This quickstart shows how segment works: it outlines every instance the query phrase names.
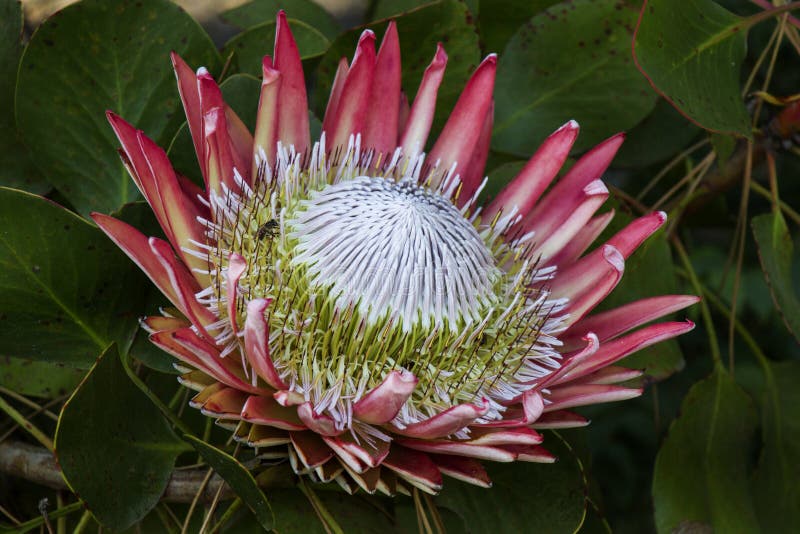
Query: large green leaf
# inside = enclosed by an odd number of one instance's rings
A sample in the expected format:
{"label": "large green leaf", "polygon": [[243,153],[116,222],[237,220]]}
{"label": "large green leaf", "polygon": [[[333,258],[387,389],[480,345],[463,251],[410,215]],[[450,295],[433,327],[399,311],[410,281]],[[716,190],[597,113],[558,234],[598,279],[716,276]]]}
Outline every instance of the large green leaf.
{"label": "large green leaf", "polygon": [[741,97],[740,80],[741,64],[746,54],[747,34],[742,24],[744,19],[733,14],[711,0],[646,0],[643,6],[634,44],[634,53],[639,67],[655,88],[685,115],[706,129],[716,131],[750,136],[749,117]]}
{"label": "large green leaf", "polygon": [[100,523],[115,530],[125,529],[141,519],[157,504],[166,487],[177,456],[189,448],[172,431],[158,410],[130,380],[123,367],[116,347],[112,346],[102,355],[62,410],[56,433],[55,446],[59,464],[70,487],[86,505]]}
{"label": "large green leaf", "polygon": [[491,463],[486,466],[493,483],[492,489],[485,489],[450,479],[446,479],[445,488],[436,500],[438,505],[451,510],[461,516],[469,532],[473,534],[490,533],[494,534],[528,532],[576,532],[582,523],[585,515],[587,486],[582,464],[572,449],[556,433],[547,433],[545,439],[545,446],[559,458],[556,464],[515,463],[511,464]]}
{"label": "large green leaf", "polygon": [[[438,94],[436,115],[430,139],[433,140],[451,111],[467,80],[479,63],[478,37],[474,25],[465,4],[454,0],[446,0],[419,8],[396,18],[401,48],[403,89],[411,103],[425,70],[435,54],[437,43],[443,42],[449,58],[445,75]],[[352,58],[359,36],[364,28],[359,28],[345,33],[334,41],[317,68],[317,85],[312,96],[312,107],[318,117],[323,117],[337,65],[341,57]],[[388,23],[380,22],[368,26],[381,39]]]}
{"label": "large green leaf", "polygon": [[479,23],[482,39],[483,49],[487,52],[501,53],[509,40],[520,27],[535,15],[561,1],[562,0],[482,0],[479,18]]}
{"label": "large green leaf", "polygon": [[800,532],[800,439],[800,413],[797,408],[800,404],[800,362],[782,362],[771,364],[771,374],[775,380],[768,384],[762,403],[762,421],[763,447],[758,469],[754,478],[753,492],[759,519],[764,532]]}
{"label": "large green leaf", "polygon": [[273,528],[275,518],[269,503],[250,472],[236,459],[223,451],[193,436],[185,435],[184,437],[198,452],[205,460],[231,487],[254,514],[262,528],[269,530]]}
{"label": "large green leaf", "polygon": [[[244,29],[268,22],[274,23],[277,12],[281,9],[286,10],[287,17],[301,21],[314,28],[330,39],[334,38],[340,31],[339,25],[329,13],[317,3],[311,0],[255,0],[229,10],[223,13],[222,18],[232,24]],[[293,33],[296,28],[292,27]]]}
{"label": "large green leaf", "polygon": [[36,155],[36,160],[50,182],[84,215],[92,211],[109,212],[139,196],[134,184],[122,167],[117,153],[118,143],[103,115],[110,108],[161,144],[166,145],[183,120],[168,52],[174,50],[194,66],[205,65],[214,70],[220,62],[214,45],[199,25],[180,8],[166,0],[119,1],[85,0],[63,10],[43,23],[33,36],[23,56],[17,88],[16,110],[19,127],[25,142]]}
{"label": "large green leaf", "polygon": [[511,39],[499,61],[495,95],[496,109],[492,148],[527,158],[549,134],[570,119],[576,119],[583,127],[576,144],[576,150],[586,148],[615,133],[633,127],[654,108],[656,96],[630,61],[630,35],[636,19],[638,3],[633,1],[601,0],[576,0],[567,4],[557,4],[533,18],[519,29]]}
{"label": "large green leaf", "polygon": [[397,16],[409,11],[419,8],[425,5],[435,3],[437,0],[376,0],[372,3],[370,17],[371,20],[381,20]]}
{"label": "large green leaf", "polygon": [[[262,58],[266,55],[271,55],[273,50],[276,25],[275,21],[268,21],[252,27],[237,35],[227,42],[223,50],[223,57],[232,56],[233,60],[238,68],[238,72],[249,74],[261,78],[262,74]],[[323,55],[330,44],[329,39],[321,32],[305,22],[295,19],[288,19],[294,37],[296,41],[302,60]]]}
{"label": "large green leaf", "polygon": [[761,215],[754,217],[751,224],[757,245],[762,268],[776,306],[780,312],[789,331],[800,341],[800,301],[794,288],[792,274],[793,241],[781,212]]}
{"label": "large green leaf", "polygon": [[45,193],[49,187],[33,164],[26,148],[19,142],[13,114],[14,91],[22,46],[21,42],[23,26],[21,6],[18,0],[0,0],[0,130],[5,133],[0,136],[0,185],[28,190],[37,193]]}
{"label": "large green leaf", "polygon": [[115,340],[126,350],[131,341],[145,294],[140,288],[149,286],[149,282],[134,264],[99,230],[76,215],[41,197],[12,189],[0,188],[0,350],[3,355],[56,362],[87,368],[94,362],[96,355]]}
{"label": "large green leaf", "polygon": [[758,532],[758,525],[748,486],[748,465],[756,424],[756,416],[752,400],[723,369],[718,368],[710,377],[694,385],[683,401],[680,416],[673,423],[656,459],[653,486],[656,525],[659,533],[666,533],[692,528],[712,528],[717,532]]}
{"label": "large green leaf", "polygon": [[73,367],[26,359],[3,356],[0,359],[0,385],[23,395],[48,398],[54,398],[71,392],[85,374],[85,370],[77,369]]}

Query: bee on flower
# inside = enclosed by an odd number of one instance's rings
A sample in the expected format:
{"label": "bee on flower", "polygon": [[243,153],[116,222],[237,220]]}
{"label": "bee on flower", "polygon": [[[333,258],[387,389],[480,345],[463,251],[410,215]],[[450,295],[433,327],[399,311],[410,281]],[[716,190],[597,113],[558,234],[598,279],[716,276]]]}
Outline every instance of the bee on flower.
{"label": "bee on flower", "polygon": [[190,404],[234,431],[236,439],[257,448],[263,458],[286,458],[297,473],[319,481],[336,481],[349,492],[439,492],[445,475],[488,488],[491,482],[480,461],[553,462],[538,430],[587,425],[572,407],[637,397],[642,389],[618,385],[642,374],[615,364],[630,353],[692,329],[691,321],[647,324],[697,301],[693,296],[672,295],[645,299],[599,313],[591,312],[620,281],[626,258],[666,221],[663,212],[642,216],[598,247],[591,246],[613,218],[613,212],[597,213],[609,194],[601,179],[624,138],[616,134],[582,156],[560,179],[556,178],[579,132],[572,120],[552,134],[497,197],[480,206],[492,124],[496,57],[490,54],[473,73],[436,142],[428,143],[437,93],[448,60],[440,45],[410,106],[402,95],[399,39],[395,24],[390,22],[377,52],[374,32],[363,32],[352,61],[340,61],[318,139],[310,140],[306,88],[298,50],[283,12],[278,14],[273,57],[265,56],[257,122],[252,133],[223,100],[218,85],[204,68],[195,71],[173,54],[178,87],[205,184],[202,189],[174,171],[163,149],[111,111],[107,116],[121,143],[123,161],[157,217],[167,240],[147,236],[113,217],[94,213],[95,222],[141,267],[175,307],[143,320],[152,342],[175,357],[181,383],[197,392]]}

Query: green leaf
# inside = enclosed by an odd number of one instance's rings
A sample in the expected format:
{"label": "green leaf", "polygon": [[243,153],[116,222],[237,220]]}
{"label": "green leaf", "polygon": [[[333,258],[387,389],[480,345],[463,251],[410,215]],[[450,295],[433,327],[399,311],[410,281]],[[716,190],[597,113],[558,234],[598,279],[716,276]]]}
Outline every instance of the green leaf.
{"label": "green leaf", "polygon": [[56,433],[55,446],[59,464],[70,487],[104,526],[117,530],[125,529],[141,519],[157,504],[167,485],[176,457],[188,448],[172,431],[157,409],[130,380],[123,367],[116,347],[113,346],[104,352],[62,410]]}
{"label": "green leaf", "polygon": [[[260,79],[262,75],[262,58],[266,55],[271,55],[274,43],[276,24],[273,20],[251,27],[231,39],[226,43],[222,55],[227,58],[232,54],[233,60],[238,67],[239,72],[249,74]],[[323,55],[330,44],[329,39],[321,32],[303,21],[294,19],[288,19],[292,33],[297,43],[300,55],[303,60]]]}
{"label": "green leaf", "polygon": [[800,390],[797,386],[800,381],[800,363],[793,361],[771,364],[771,374],[774,378],[764,395],[762,407],[762,420],[763,446],[759,465],[754,478],[753,494],[755,498],[756,509],[764,532],[787,532],[800,530],[800,461],[800,414],[797,409],[800,404]]}
{"label": "green leaf", "polygon": [[793,286],[792,271],[793,243],[784,219],[781,213],[777,213],[760,215],[753,218],[751,223],[763,271],[770,289],[775,304],[782,316],[785,324],[794,337],[800,342],[800,302]]}
{"label": "green leaf", "polygon": [[630,35],[637,13],[638,1],[576,0],[568,4],[557,4],[531,19],[514,34],[499,60],[495,96],[495,125],[492,145],[494,149],[528,158],[546,137],[569,119],[576,119],[583,127],[574,149],[584,149],[615,133],[632,127],[650,113],[656,103],[656,96],[630,61]]}
{"label": "green leaf", "polygon": [[144,275],[101,231],[76,215],[41,197],[12,189],[0,188],[0,350],[3,355],[62,363],[87,369],[94,362],[96,355],[115,340],[125,349],[130,345],[145,294],[140,288],[151,286]]}
{"label": "green leaf", "polygon": [[20,2],[16,0],[0,0],[0,128],[6,135],[0,136],[0,161],[4,162],[0,168],[0,185],[22,189],[37,193],[44,193],[51,188],[36,169],[29,155],[27,148],[19,142],[13,114],[14,104],[14,90],[22,45],[23,17]]}
{"label": "green leaf", "polygon": [[272,529],[275,521],[273,513],[269,503],[250,472],[236,459],[223,451],[191,435],[184,435],[184,439],[190,443],[210,466],[225,480],[254,514],[262,527],[266,530]]}
{"label": "green leaf", "polygon": [[[222,19],[233,25],[248,29],[260,24],[268,22],[274,23],[277,12],[281,9],[285,10],[288,17],[292,19],[302,21],[320,32],[329,39],[333,39],[340,31],[340,26],[332,16],[317,3],[311,0],[255,0],[231,9],[222,14]],[[293,34],[295,31],[294,25],[292,27]]]}
{"label": "green leaf", "polygon": [[479,21],[483,45],[483,49],[487,52],[499,53],[503,51],[508,41],[519,27],[535,15],[558,3],[562,0],[482,0]]}
{"label": "green leaf", "polygon": [[[467,80],[479,63],[478,37],[466,7],[463,3],[453,0],[446,0],[422,7],[396,18],[402,57],[402,87],[411,103],[424,73],[435,53],[438,42],[444,43],[449,58],[443,81],[438,93],[434,124],[429,139],[433,140],[451,111]],[[312,107],[318,117],[324,117],[324,113],[339,60],[343,57],[352,58],[359,37],[364,27],[343,34],[334,41],[317,68],[317,85],[311,98]],[[380,22],[366,26],[375,32],[379,40],[383,37],[387,23]]]}
{"label": "green leaf", "polygon": [[447,478],[443,492],[435,499],[438,505],[451,510],[461,516],[472,534],[490,533],[494,534],[528,532],[577,532],[585,517],[587,485],[581,461],[565,441],[557,433],[546,433],[544,446],[558,457],[556,464],[515,463],[511,464],[487,463],[486,467],[493,482],[492,489],[485,489]]}
{"label": "green leaf", "polygon": [[161,145],[166,144],[183,121],[181,108],[169,57],[170,50],[176,51],[192,66],[206,65],[213,71],[220,62],[212,41],[198,24],[179,7],[165,0],[118,1],[85,0],[66,8],[44,22],[33,36],[23,56],[17,88],[16,113],[23,139],[35,154],[37,162],[49,181],[84,215],[92,211],[109,212],[138,197],[138,191],[119,160],[118,143],[104,116],[106,110],[111,109],[139,128]]}
{"label": "green leaf", "polygon": [[[625,263],[625,272],[620,282],[610,295],[603,300],[598,310],[608,310],[643,298],[678,293],[674,266],[669,245],[663,231],[659,231],[642,244]],[[683,368],[685,364],[679,344],[674,338],[646,348],[622,360],[621,365],[632,368],[643,369],[651,379],[662,380]],[[597,242],[603,242],[603,237],[612,235],[632,221],[632,217],[618,211],[612,223]],[[685,317],[685,311],[676,314],[681,318]],[[661,321],[670,319],[663,317]]]}
{"label": "green leaf", "polygon": [[436,0],[376,0],[369,18],[374,21],[379,20],[388,19],[436,2]]}
{"label": "green leaf", "polygon": [[711,0],[685,0],[677,3],[672,0],[647,0],[642,7],[642,15],[635,37],[634,52],[639,68],[657,90],[685,115],[705,129],[750,137],[750,119],[741,97],[740,80],[741,64],[746,54],[747,34],[742,19]]}
{"label": "green leaf", "polygon": [[52,363],[5,356],[0,358],[0,386],[7,388],[23,395],[46,398],[54,398],[71,392],[84,376],[85,371],[71,367]]}
{"label": "green leaf", "polygon": [[723,369],[718,368],[712,375],[692,387],[682,403],[681,414],[671,425],[669,433],[656,458],[653,485],[656,527],[660,534],[691,528],[712,528],[717,532],[759,532],[748,484],[748,462],[757,420],[752,400]]}

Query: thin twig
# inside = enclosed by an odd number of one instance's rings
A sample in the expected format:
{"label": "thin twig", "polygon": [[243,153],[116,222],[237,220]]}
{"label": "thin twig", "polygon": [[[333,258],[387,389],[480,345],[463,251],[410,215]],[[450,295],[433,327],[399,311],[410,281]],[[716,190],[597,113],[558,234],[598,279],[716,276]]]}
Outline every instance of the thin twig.
{"label": "thin twig", "polygon": [[199,534],[204,534],[210,522],[220,498],[220,494],[221,488],[220,489],[215,496],[213,501],[208,509],[202,524],[199,530]]}
{"label": "thin twig", "polygon": [[181,534],[187,534],[190,520],[204,490],[214,472],[213,469],[209,468],[200,486],[197,490],[194,497],[191,502],[189,509],[187,513],[181,530]]}
{"label": "thin twig", "polygon": [[423,496],[427,505],[436,528],[437,534],[445,534],[446,530],[442,519],[438,509],[433,499],[430,494],[425,493]]}
{"label": "thin twig", "polygon": [[671,171],[677,165],[696,150],[706,145],[710,142],[708,136],[688,148],[676,156],[661,169],[656,175],[639,193],[636,197],[637,201],[642,201],[644,197],[651,189],[657,185],[659,181]]}
{"label": "thin twig", "polygon": [[7,517],[10,521],[16,525],[20,524],[22,522],[16,518],[13,514],[0,504],[0,513],[1,513]]}
{"label": "thin twig", "polygon": [[423,530],[426,534],[433,534],[433,530],[431,526],[424,508],[422,501],[420,497],[420,492],[418,488],[414,488],[412,493],[415,506],[419,519],[421,519]]}
{"label": "thin twig", "polygon": [[[734,343],[735,323],[737,314],[738,296],[741,284],[741,274],[743,263],[747,232],[747,220],[749,201],[750,186],[752,182],[753,158],[753,142],[748,140],[747,151],[747,160],[745,166],[744,181],[740,206],[739,219],[737,220],[738,240],[736,255],[736,265],[731,306],[731,319],[729,323],[728,337],[729,357],[729,372],[734,375],[735,349]],[[788,13],[780,19],[778,36],[774,45],[770,62],[761,90],[763,92],[767,91],[773,75],[778,55],[785,31]],[[753,128],[757,124],[764,101],[759,99],[756,104],[752,120]]]}
{"label": "thin twig", "polygon": [[217,522],[210,531],[210,534],[214,534],[218,532],[230,519],[236,511],[240,509],[243,503],[242,499],[237,497],[228,507]]}
{"label": "thin twig", "polygon": [[301,476],[297,485],[307,498],[318,515],[326,531],[333,534],[344,534],[343,530],[330,512],[319,499],[315,492],[307,485]]}
{"label": "thin twig", "polygon": [[[707,303],[701,299],[699,303],[701,313],[708,335],[710,348],[712,359],[716,365],[721,365],[721,355],[719,345],[710,310]],[[694,292],[698,295],[703,296],[703,287],[691,263],[691,261],[682,243],[675,235],[670,239],[676,252],[688,275],[690,283],[692,284]]]}
{"label": "thin twig", "polygon": [[[766,10],[776,7],[775,4],[772,4],[766,0],[749,0],[753,3]],[[800,28],[800,20],[792,16],[788,16],[789,22],[798,28]]]}
{"label": "thin twig", "polygon": [[[40,414],[42,410],[45,410],[51,407],[64,401],[69,395],[63,395],[63,396],[53,399],[41,407],[41,410],[37,410],[30,413],[25,416],[26,420],[30,420],[34,417]],[[14,433],[20,427],[18,424],[14,424],[11,428],[0,437],[0,442],[4,441]]]}
{"label": "thin twig", "polygon": [[54,445],[52,440],[45,434],[28,420],[1,396],[0,397],[0,409],[12,418],[21,428],[25,430],[50,451],[54,451]]}
{"label": "thin twig", "polygon": [[37,413],[42,413],[52,420],[56,422],[58,421],[58,416],[49,410],[44,406],[40,405],[24,396],[14,391],[1,386],[0,387],[0,394],[10,397],[19,402],[33,409],[37,410]]}
{"label": "thin twig", "polygon": [[73,534],[82,534],[84,531],[90,524],[92,520],[92,514],[87,509],[82,515],[78,523],[73,531]]}

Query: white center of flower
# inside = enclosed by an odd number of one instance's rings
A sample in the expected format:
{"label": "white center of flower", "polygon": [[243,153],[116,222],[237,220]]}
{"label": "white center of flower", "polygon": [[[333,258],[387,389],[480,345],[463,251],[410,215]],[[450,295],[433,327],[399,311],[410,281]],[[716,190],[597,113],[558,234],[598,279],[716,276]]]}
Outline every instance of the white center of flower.
{"label": "white center of flower", "polygon": [[373,322],[387,315],[398,319],[404,330],[409,330],[418,324],[456,327],[460,324],[471,323],[480,319],[482,310],[494,300],[494,284],[500,275],[491,253],[474,227],[448,198],[409,181],[359,176],[353,179],[326,186],[302,203],[288,224],[299,243],[292,264],[306,266],[309,276],[318,287],[328,287],[340,310],[354,303],[361,314]]}

